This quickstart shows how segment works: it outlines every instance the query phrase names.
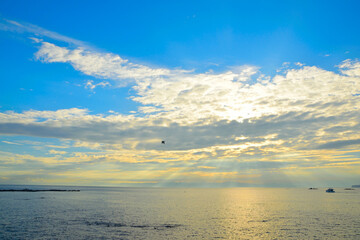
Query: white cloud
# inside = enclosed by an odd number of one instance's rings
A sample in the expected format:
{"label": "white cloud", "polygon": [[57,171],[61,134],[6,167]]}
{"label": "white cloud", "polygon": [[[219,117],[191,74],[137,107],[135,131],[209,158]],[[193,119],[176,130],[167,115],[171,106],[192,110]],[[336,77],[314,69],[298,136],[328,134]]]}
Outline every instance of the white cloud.
{"label": "white cloud", "polygon": [[15,142],[5,141],[1,141],[4,143],[14,145],[23,145]]}
{"label": "white cloud", "polygon": [[[262,75],[258,66],[243,66],[231,67],[228,71],[217,73],[212,72],[200,73],[164,68],[156,68],[134,63],[115,54],[101,52],[87,46],[82,42],[71,39],[35,26],[8,21],[10,26],[76,45],[73,47],[61,47],[37,38],[32,40],[41,44],[35,55],[37,59],[47,63],[59,62],[71,64],[75,69],[87,75],[106,80],[96,83],[90,80],[84,85],[92,90],[99,86],[103,87],[108,85],[123,86],[131,82],[136,94],[130,98],[141,104],[137,112],[132,111],[132,115],[120,115],[113,112],[108,116],[90,114],[86,109],[66,109],[55,111],[40,111],[32,110],[21,113],[8,112],[0,114],[1,131],[5,133],[64,138],[87,142],[121,143],[123,148],[132,148],[153,149],[158,147],[158,140],[165,137],[172,140],[166,145],[173,149],[187,149],[229,145],[245,147],[248,142],[252,146],[262,147],[261,142],[266,143],[265,135],[274,134],[278,137],[266,145],[278,143],[284,144],[291,137],[293,146],[304,140],[303,146],[313,141],[324,144],[329,141],[359,138],[354,130],[359,128],[358,108],[354,107],[359,105],[360,79],[360,61],[346,60],[339,65],[341,74],[316,67],[306,66],[300,62],[293,65],[284,62],[282,72],[273,77]],[[16,130],[12,124],[18,124]]]}
{"label": "white cloud", "polygon": [[338,66],[341,70],[342,73],[346,75],[359,78],[360,76],[360,61],[356,59],[357,60],[346,59],[348,60],[345,60]]}
{"label": "white cloud", "polygon": [[126,83],[135,79],[139,80],[149,78],[172,75],[181,72],[179,71],[173,71],[163,68],[152,68],[139,64],[132,63],[125,59],[124,59],[117,55],[109,53],[96,52],[80,47],[72,50],[65,47],[60,47],[48,42],[43,42],[38,52],[35,54],[36,58],[44,62],[52,63],[57,62],[69,63],[77,70],[87,75],[103,79],[119,80],[118,85],[125,85]]}
{"label": "white cloud", "polygon": [[111,86],[111,84],[109,82],[105,81],[100,82],[96,84],[95,85],[93,80],[88,80],[87,82],[86,80],[85,87],[85,88],[90,89],[92,91],[94,91],[95,88],[99,86],[102,87]]}
{"label": "white cloud", "polygon": [[[0,134],[7,135],[39,137],[64,139],[68,144],[61,146],[22,141],[1,141],[7,144],[34,144],[37,156],[1,152],[0,161],[4,167],[5,177],[22,175],[25,179],[35,173],[33,169],[26,171],[19,169],[34,168],[38,177],[40,165],[46,173],[53,168],[56,174],[65,171],[63,176],[78,176],[80,172],[83,177],[98,179],[104,175],[111,180],[115,176],[122,181],[156,181],[160,178],[176,181],[190,181],[212,177],[236,180],[245,174],[244,179],[264,173],[264,179],[269,180],[266,174],[277,175],[281,182],[287,173],[323,168],[328,170],[332,167],[347,169],[355,169],[351,176],[358,177],[358,152],[360,141],[360,118],[358,106],[360,106],[360,64],[358,60],[345,60],[339,65],[340,73],[306,65],[302,63],[284,63],[276,76],[265,76],[258,67],[249,65],[230,67],[224,72],[207,71],[203,73],[149,66],[133,62],[118,55],[99,51],[85,43],[33,25],[7,20],[0,25],[1,30],[34,34],[29,37],[39,48],[35,55],[36,59],[46,63],[67,63],[81,73],[102,80],[89,80],[83,85],[92,91],[98,87],[131,85],[133,89],[131,99],[140,104],[138,111],[131,111],[129,115],[122,115],[112,110],[103,114],[92,114],[89,110],[76,108],[47,111],[28,110],[21,113],[9,111],[0,113]],[[125,172],[114,172],[108,176],[104,171],[129,167],[128,176],[122,179]],[[69,43],[67,47],[54,44],[53,40]],[[7,166],[13,166],[14,172],[9,172]],[[166,144],[161,144],[161,140],[166,140]],[[307,174],[301,181],[308,178]]]}
{"label": "white cloud", "polygon": [[[0,132],[7,134],[14,134],[71,139],[78,141],[117,144],[121,143],[122,148],[155,149],[159,148],[159,140],[166,138],[169,149],[181,149],[204,148],[215,146],[231,145],[242,149],[277,144],[285,144],[287,139],[292,138],[292,146],[298,146],[299,141],[304,141],[301,146],[305,147],[315,140],[319,144],[325,144],[329,141],[360,138],[354,130],[349,134],[349,129],[358,129],[358,108],[360,99],[356,95],[360,93],[359,62],[347,60],[340,64],[341,74],[316,67],[304,66],[300,64],[293,68],[286,62],[286,72],[272,77],[261,74],[259,68],[254,66],[233,67],[228,71],[220,73],[209,72],[200,74],[166,69],[154,69],[146,66],[134,64],[114,54],[106,54],[78,48],[73,50],[44,42],[35,56],[45,62],[68,62],[76,69],[90,76],[109,79],[109,81],[125,82],[132,77],[136,83],[133,87],[137,94],[131,98],[140,103],[139,112],[145,115],[139,117],[135,111],[132,115],[120,115],[113,112],[108,116],[91,114],[85,109],[72,108],[55,111],[40,111],[32,110],[21,113],[10,112],[0,113]],[[96,84],[91,80],[85,85],[90,89],[108,84],[107,80]],[[263,137],[274,133],[278,138],[270,142]],[[328,131],[328,129],[338,127],[337,131]]]}
{"label": "white cloud", "polygon": [[[259,79],[251,85],[251,75],[246,75],[249,71],[252,75],[256,72],[253,67],[242,68],[243,72],[235,73],[231,71],[220,74],[191,74],[172,79],[156,78],[151,80],[139,82],[134,88],[139,95],[132,98],[144,105],[156,106],[156,109],[146,108],[146,112],[153,112],[160,109],[162,111],[156,115],[165,117],[181,123],[198,121],[202,119],[222,119],[243,121],[244,119],[259,118],[267,115],[278,114],[283,114],[294,111],[299,112],[311,112],[325,116],[338,115],[344,112],[353,111],[356,104],[359,100],[352,95],[360,93],[360,82],[358,77],[341,75],[315,67],[305,66],[299,69],[288,69],[284,75],[278,75],[269,80],[263,81]],[[337,103],[340,107],[334,107]],[[327,108],[326,104],[331,104]],[[144,107],[139,110],[144,111]]]}
{"label": "white cloud", "polygon": [[[36,54],[36,58],[48,63],[57,62],[69,63],[77,70],[87,75],[106,80],[96,84],[90,79],[85,86],[92,90],[99,86],[103,87],[111,83],[107,81],[113,81],[119,86],[123,86],[130,82],[135,82],[133,88],[137,94],[131,98],[142,104],[138,111],[146,114],[151,118],[165,118],[183,124],[205,120],[209,122],[222,119],[242,121],[246,119],[256,118],[273,114],[282,114],[293,111],[310,112],[326,115],[349,111],[357,100],[353,96],[359,93],[360,62],[356,61],[346,60],[339,67],[343,75],[315,67],[305,66],[301,63],[295,63],[296,67],[291,69],[291,63],[284,63],[285,73],[272,77],[262,75],[257,79],[253,79],[255,74],[259,73],[259,68],[255,66],[245,66],[231,67],[229,71],[221,73],[210,72],[198,74],[182,70],[173,70],[165,68],[155,68],[131,62],[115,54],[99,52],[82,46],[72,49],[65,47],[60,47],[44,41]],[[340,104],[341,108],[325,108],[326,104]]]}
{"label": "white cloud", "polygon": [[29,37],[29,39],[33,40],[34,43],[40,43],[44,40],[37,38],[33,37]]}

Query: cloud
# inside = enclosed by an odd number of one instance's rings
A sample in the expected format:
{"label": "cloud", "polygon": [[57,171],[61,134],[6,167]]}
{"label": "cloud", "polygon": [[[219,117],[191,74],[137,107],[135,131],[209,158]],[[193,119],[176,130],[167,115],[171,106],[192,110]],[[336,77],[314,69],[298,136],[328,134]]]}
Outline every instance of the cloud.
{"label": "cloud", "polygon": [[82,41],[65,36],[58,33],[54,32],[48,30],[32,24],[28,23],[22,23],[15,21],[7,19],[1,19],[0,26],[0,30],[21,33],[29,33],[34,35],[37,37],[29,37],[36,42],[40,42],[40,40],[37,36],[47,37],[53,40],[61,41],[64,42],[78,46],[89,47],[89,45]]}
{"label": "cloud", "polygon": [[[299,63],[295,63],[296,68],[292,68],[290,63],[284,63],[285,73],[271,77],[260,74],[259,67],[246,65],[242,66],[232,67],[227,71],[219,73],[208,72],[204,73],[195,73],[178,69],[156,68],[132,62],[116,54],[101,52],[73,39],[54,33],[33,25],[6,20],[7,24],[12,27],[17,27],[27,31],[46,36],[50,38],[74,44],[76,47],[61,47],[49,42],[36,38],[36,42],[42,43],[35,55],[36,58],[47,63],[59,62],[71,64],[75,69],[87,75],[101,79],[108,79],[97,84],[88,80],[86,87],[90,89],[107,85],[111,81],[117,86],[125,86],[131,82],[136,93],[131,99],[140,103],[139,111],[155,118],[166,118],[181,124],[191,122],[221,120],[221,119],[241,121],[245,119],[257,118],[273,114],[284,114],[288,112],[315,112],[325,115],[332,115],[335,109],[346,113],[358,100],[352,97],[360,93],[359,87],[360,63],[356,60],[345,60],[338,66],[342,74],[338,74],[332,71],[327,71],[317,67],[306,66]],[[334,108],[333,105],[342,105],[342,108]]]}
{"label": "cloud", "polygon": [[[38,51],[35,55],[36,59],[49,63],[58,62],[69,63],[77,70],[87,75],[96,77],[102,79],[106,79],[117,80],[117,84],[120,86],[124,86],[136,79],[138,80],[150,77],[169,76],[189,71],[179,70],[171,70],[164,68],[153,68],[140,64],[133,63],[115,54],[99,51],[94,47],[84,42],[59,34],[29,23],[21,23],[16,21],[4,19],[0,22],[0,30],[15,32],[23,34],[31,34],[28,38],[41,45]],[[61,47],[39,38],[39,36],[48,38],[52,41],[58,41],[69,44],[72,47]]]}
{"label": "cloud", "polygon": [[[240,160],[239,158],[229,159],[215,156],[211,158],[197,154],[184,151],[133,151],[121,150],[123,151],[83,152],[71,152],[66,156],[54,153],[56,156],[46,157],[0,152],[0,162],[3,167],[0,169],[1,175],[7,177],[7,181],[18,182],[24,181],[38,183],[40,178],[45,183],[47,178],[51,182],[59,184],[66,183],[85,183],[91,185],[114,185],[122,183],[152,183],[151,186],[168,186],[183,183],[223,183],[227,185],[233,183],[247,183],[253,185],[272,185],[287,184],[286,179],[299,179],[295,181],[313,185],[317,183],[308,175],[315,170],[318,177],[326,177],[326,172],[336,170],[347,174],[348,178],[356,179],[359,173],[355,170],[360,164],[359,160],[355,157],[346,159],[342,158],[337,151],[328,151],[326,155],[322,154],[323,158],[312,158],[299,152],[288,153],[288,157],[283,154],[272,156],[271,160],[247,159]],[[312,150],[315,157],[323,150]]]}
{"label": "cloud", "polygon": [[15,143],[17,142],[5,141],[1,141],[4,143],[14,145],[21,145],[23,144]]}
{"label": "cloud", "polygon": [[82,47],[71,49],[64,47],[60,47],[48,42],[42,42],[41,47],[35,55],[36,59],[49,63],[59,62],[71,64],[75,69],[87,75],[96,77],[102,79],[106,79],[117,80],[119,85],[123,86],[128,82],[136,79],[138,80],[162,76],[168,76],[176,73],[180,71],[170,71],[169,69],[161,68],[152,68],[139,64],[132,63],[115,54],[109,53],[96,52]]}
{"label": "cloud", "polygon": [[102,87],[111,86],[111,84],[109,82],[103,81],[96,84],[95,85],[93,80],[88,80],[85,84],[85,88],[90,89],[92,91],[94,91],[95,88],[99,86]]}
{"label": "cloud", "polygon": [[[360,81],[354,74],[344,75],[314,67],[304,66],[294,69],[290,68],[286,71],[271,78],[262,75],[254,80],[254,75],[259,73],[259,68],[252,66],[242,66],[222,73],[206,73],[200,74],[186,73],[164,77],[146,75],[133,87],[136,92],[132,99],[140,103],[139,112],[146,115],[140,116],[135,113],[131,115],[122,115],[114,113],[107,115],[93,115],[86,109],[71,108],[54,111],[40,111],[32,110],[21,113],[10,112],[0,113],[0,132],[6,134],[69,139],[76,141],[110,144],[120,144],[123,149],[152,149],[159,150],[162,146],[158,143],[166,138],[166,150],[183,150],[215,148],[217,152],[223,151],[230,152],[223,147],[228,145],[232,149],[238,148],[240,152],[265,151],[266,146],[282,145],[293,148],[308,148],[307,146],[323,144],[330,141],[342,141],[339,136],[356,139],[359,119],[357,106],[360,100],[356,95],[360,90]],[[98,67],[93,67],[95,77],[99,71],[104,76],[115,74],[116,66],[108,66],[109,59],[116,59],[114,65],[128,62],[112,54],[105,56],[101,54],[61,48],[49,43],[42,43],[53,50],[37,53],[45,57],[45,61],[69,61],[73,64],[80,64],[79,69],[86,72],[84,68],[90,67],[92,62],[105,62]],[[358,62],[344,61],[339,68],[357,70]],[[90,89],[107,85],[105,81],[95,84],[90,80],[87,85]],[[273,139],[267,139],[269,135],[277,136]],[[123,76],[116,75],[120,80]]]}
{"label": "cloud", "polygon": [[348,147],[346,146],[359,145],[360,143],[360,139],[353,139],[351,140],[344,140],[334,141],[323,144],[319,146],[318,145],[318,149],[334,149]]}
{"label": "cloud", "polygon": [[[233,67],[226,71],[218,73],[210,72],[200,73],[162,68],[156,68],[134,63],[115,54],[102,52],[80,46],[74,48],[58,46],[52,43],[38,40],[41,45],[35,55],[37,59],[47,63],[59,62],[71,64],[76,70],[93,77],[108,80],[96,83],[92,80],[87,81],[85,86],[92,90],[99,86],[103,87],[115,82],[118,86],[131,82],[135,94],[130,98],[140,104],[138,111],[128,115],[113,113],[109,115],[93,115],[86,109],[71,108],[54,111],[40,111],[32,110],[21,113],[10,112],[0,113],[0,132],[6,134],[69,139],[84,142],[112,144],[120,144],[125,149],[160,149],[159,140],[166,139],[167,150],[180,150],[203,149],[216,147],[218,152],[227,150],[222,147],[239,148],[241,152],[259,150],[267,146],[282,145],[294,148],[305,148],[309,145],[339,140],[335,134],[344,133],[341,129],[345,126],[351,129],[354,123],[359,123],[358,110],[355,106],[359,105],[360,82],[357,73],[360,68],[358,61],[346,60],[338,66],[342,74],[296,63],[294,68],[290,63],[285,63],[283,72],[272,77],[261,74],[259,67],[248,65]],[[357,138],[357,134],[354,132],[346,137]],[[274,139],[266,139],[269,134],[277,137]],[[331,132],[330,128],[339,130]]]}
{"label": "cloud", "polygon": [[344,60],[340,65],[337,66],[340,68],[342,73],[346,75],[356,77],[360,77],[360,64],[359,60],[355,59],[357,60],[346,59],[348,60]]}
{"label": "cloud", "polygon": [[[39,112],[9,113],[0,115],[0,133],[5,134],[67,139],[86,142],[110,144],[120,144],[122,149],[165,150],[180,150],[203,149],[215,147],[219,151],[229,151],[236,148],[240,152],[255,150],[262,152],[264,147],[285,145],[292,148],[303,147],[318,142],[326,141],[348,129],[339,128],[338,130],[328,131],[328,126],[337,126],[344,123],[343,116],[317,116],[316,114],[292,112],[281,115],[273,115],[255,119],[240,121],[219,120],[206,124],[200,123],[184,125],[165,119],[142,118],[133,116],[111,115],[106,116],[89,114],[86,110],[72,109],[73,110],[44,111],[44,116]],[[358,121],[358,117],[356,113],[347,115],[349,122]],[[166,145],[160,145],[162,139],[166,139]],[[353,132],[352,137],[357,136],[357,132]],[[68,113],[63,115],[60,113]]]}
{"label": "cloud", "polygon": [[[140,106],[129,115],[119,114],[113,111],[102,114],[94,114],[88,109],[73,108],[50,111],[31,110],[22,112],[0,112],[0,134],[14,136],[18,135],[69,140],[66,151],[47,149],[44,156],[2,154],[0,160],[5,164],[22,164],[26,162],[42,164],[46,167],[57,165],[64,168],[89,166],[89,169],[57,173],[60,179],[76,179],[82,182],[86,177],[105,182],[157,182],[161,180],[170,182],[203,181],[251,181],[258,184],[265,180],[278,181],[287,177],[304,176],[316,168],[331,172],[333,168],[342,168],[345,174],[351,166],[359,166],[356,144],[360,144],[360,117],[358,107],[360,103],[360,64],[358,60],[346,60],[337,65],[338,69],[331,71],[301,63],[285,63],[280,71],[274,76],[268,76],[262,73],[260,67],[248,65],[230,67],[221,72],[208,71],[203,73],[163,67],[155,67],[130,61],[116,54],[99,51],[84,43],[32,25],[9,21],[0,26],[4,30],[31,33],[51,39],[46,40],[30,36],[38,48],[34,58],[45,63],[61,63],[68,64],[81,73],[101,80],[87,80],[85,87],[92,90],[100,86],[122,87],[130,84],[132,89],[130,98]],[[123,169],[104,177],[104,173],[114,167]],[[53,43],[54,40],[66,42],[71,46],[63,46]],[[166,144],[161,144],[161,140],[166,140]]]}
{"label": "cloud", "polygon": [[[181,70],[173,70],[165,68],[153,68],[143,65],[133,63],[114,54],[98,52],[81,48],[71,49],[64,47],[60,47],[48,42],[43,42],[35,57],[45,62],[58,62],[69,63],[77,70],[87,75],[115,82],[119,87],[135,81],[133,88],[137,93],[131,99],[143,105],[138,108],[140,112],[167,118],[179,123],[194,122],[206,119],[222,119],[242,121],[244,119],[256,118],[272,114],[281,114],[293,111],[316,111],[325,115],[331,115],[334,105],[341,104],[343,111],[348,111],[357,100],[353,96],[360,93],[360,84],[358,80],[360,66],[357,61],[344,61],[339,67],[344,75],[314,67],[297,64],[297,68],[291,69],[288,64],[285,73],[277,75],[272,78],[262,75],[254,80],[254,76],[259,73],[259,68],[255,66],[246,66],[233,67],[228,71],[217,73],[210,72],[197,74]],[[87,86],[92,89],[96,87],[92,82],[88,82]],[[332,103],[332,108],[325,106]],[[104,86],[105,82],[97,84]]]}
{"label": "cloud", "polygon": [[[134,88],[138,94],[131,99],[144,105],[157,106],[153,111],[162,110],[157,115],[185,124],[189,122],[196,122],[202,120],[224,119],[241,121],[245,119],[259,118],[274,114],[282,115],[291,112],[311,112],[315,114],[326,116],[338,115],[348,111],[353,111],[359,100],[354,96],[360,92],[360,82],[357,77],[341,75],[315,67],[305,66],[299,69],[290,69],[283,75],[276,75],[269,81],[263,81],[259,79],[253,83],[252,75],[239,74],[231,71],[219,74],[202,74],[182,76],[171,82],[166,79],[155,79],[151,81],[139,82]],[[246,72],[254,73],[252,66],[242,70]],[[238,80],[241,75],[241,81]]]}
{"label": "cloud", "polygon": [[8,111],[4,113],[0,113],[0,123],[29,123],[37,121],[38,122],[44,121],[55,120],[53,121],[59,120],[74,119],[82,117],[87,116],[88,110],[86,109],[70,108],[72,109],[62,109],[54,111],[42,111],[32,110],[26,111],[23,113],[17,113],[10,111]]}
{"label": "cloud", "polygon": [[66,151],[62,151],[56,150],[51,149],[50,151],[49,149],[49,154],[55,154],[53,155],[60,154],[63,155],[61,154],[66,154],[67,152]]}

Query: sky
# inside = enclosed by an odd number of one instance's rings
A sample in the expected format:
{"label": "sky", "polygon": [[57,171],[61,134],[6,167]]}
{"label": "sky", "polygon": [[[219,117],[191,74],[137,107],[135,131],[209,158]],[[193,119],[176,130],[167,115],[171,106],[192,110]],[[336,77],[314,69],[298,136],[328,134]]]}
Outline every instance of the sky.
{"label": "sky", "polygon": [[90,1],[36,1],[0,0],[0,184],[19,184],[144,187],[346,187],[360,183],[360,30],[360,1]]}

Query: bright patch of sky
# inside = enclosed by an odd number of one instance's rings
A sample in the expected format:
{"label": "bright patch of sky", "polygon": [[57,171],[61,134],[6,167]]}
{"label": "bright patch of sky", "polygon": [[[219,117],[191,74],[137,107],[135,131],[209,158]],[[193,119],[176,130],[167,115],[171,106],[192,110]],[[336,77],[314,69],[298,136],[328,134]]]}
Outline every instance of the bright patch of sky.
{"label": "bright patch of sky", "polygon": [[360,5],[357,1],[204,1],[191,2],[145,1],[135,2],[109,1],[105,3],[93,1],[15,1],[0,1],[0,80],[0,183],[67,184],[80,185],[211,186],[307,186],[311,184],[329,186],[357,184],[360,168],[359,150],[360,140],[360,61],[360,32],[356,30],[360,20],[358,12]]}

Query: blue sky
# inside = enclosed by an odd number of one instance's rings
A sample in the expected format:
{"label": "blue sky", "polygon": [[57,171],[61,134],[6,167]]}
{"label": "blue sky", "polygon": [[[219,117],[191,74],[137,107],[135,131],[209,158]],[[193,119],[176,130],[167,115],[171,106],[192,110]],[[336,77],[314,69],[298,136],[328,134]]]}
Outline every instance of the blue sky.
{"label": "blue sky", "polygon": [[[306,186],[313,183],[324,186],[356,184],[360,173],[358,148],[360,143],[359,103],[360,39],[358,1],[147,1],[0,1],[0,8],[0,121],[0,183],[69,184],[74,185],[167,186]],[[166,139],[166,145],[161,145],[161,139]]]}

